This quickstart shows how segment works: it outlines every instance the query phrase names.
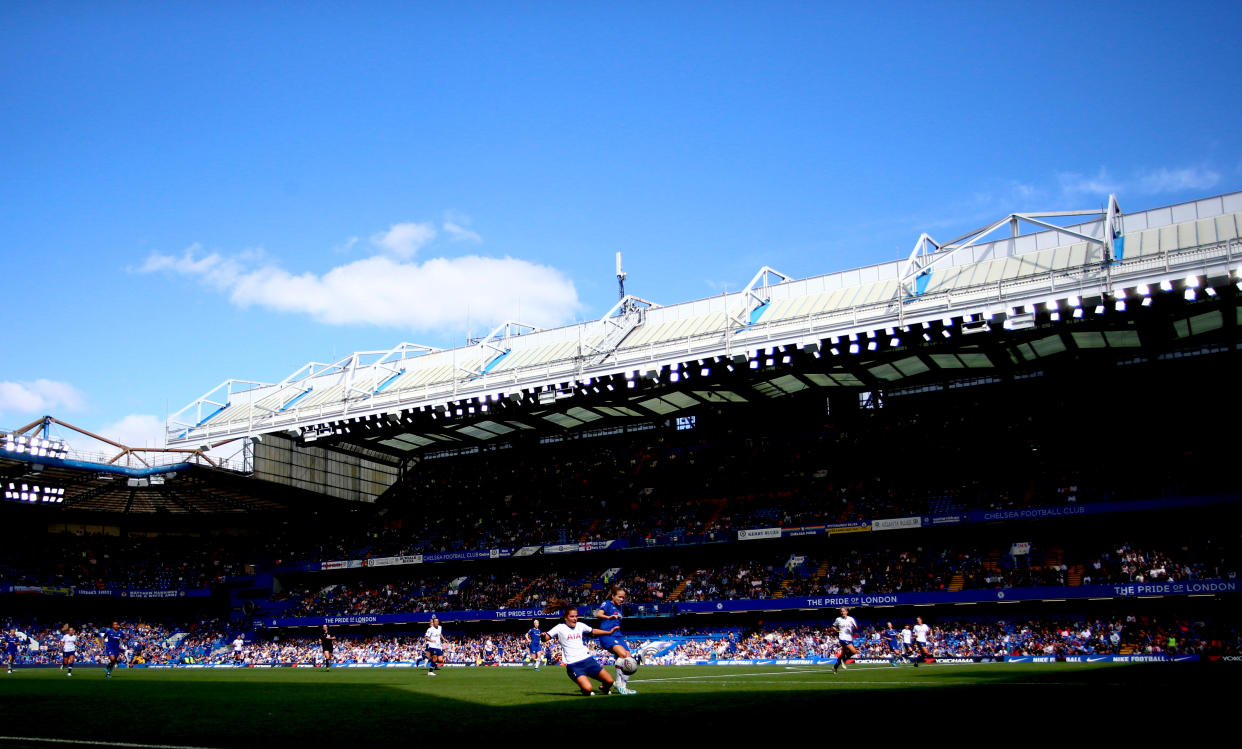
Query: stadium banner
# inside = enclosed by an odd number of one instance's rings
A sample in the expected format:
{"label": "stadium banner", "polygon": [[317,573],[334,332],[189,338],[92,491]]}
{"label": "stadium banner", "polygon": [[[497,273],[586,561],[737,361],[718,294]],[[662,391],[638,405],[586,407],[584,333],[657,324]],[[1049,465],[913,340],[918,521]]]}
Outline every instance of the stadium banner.
{"label": "stadium banner", "polygon": [[737,537],[739,541],[772,538],[780,538],[782,535],[782,528],[778,527],[772,528],[744,529],[737,531]]}
{"label": "stadium banner", "polygon": [[[969,590],[948,592],[845,594],[810,597],[675,602],[669,606],[677,613],[737,612],[852,607],[1056,600],[1164,595],[1235,594],[1239,592],[1239,581],[1217,579],[1185,582],[1131,583],[1114,585],[1046,586],[1022,588]],[[419,623],[428,622],[434,612],[415,613],[298,617],[271,617],[255,621],[257,626],[269,628],[332,625],[338,626]],[[493,621],[544,617],[540,608],[523,609],[442,611],[434,613],[445,621]]]}
{"label": "stadium banner", "polygon": [[881,519],[873,520],[871,524],[873,531],[892,530],[923,527],[923,516],[913,516],[910,517]]}
{"label": "stadium banner", "polygon": [[513,556],[520,557],[532,556],[538,553],[543,548],[541,544],[536,546],[524,546],[518,549],[514,552]]}
{"label": "stadium banner", "polygon": [[489,549],[398,556],[348,560],[338,560],[315,563],[305,568],[301,565],[290,565],[282,570],[301,571],[305,569],[326,571],[330,570],[366,568],[386,566],[409,565],[440,562],[506,558],[514,555],[513,548],[495,548]]}
{"label": "stadium banner", "polygon": [[51,596],[64,596],[96,598],[166,599],[193,597],[210,597],[214,591],[210,588],[163,590],[135,589],[108,589],[28,586],[7,585],[0,585],[0,593],[30,593]]}
{"label": "stadium banner", "polygon": [[958,592],[883,593],[849,594],[771,599],[750,599],[719,601],[689,601],[676,604],[678,613],[730,612],[872,606],[997,602],[1004,601],[1054,600],[1162,595],[1228,594],[1239,592],[1239,581],[1217,579],[1200,581],[1071,586],[1041,586],[1022,588],[966,590]]}
{"label": "stadium banner", "polygon": [[555,554],[602,550],[612,548],[623,548],[629,545],[614,539],[613,540],[590,541],[573,543],[545,545],[543,548],[543,553],[548,554]]}
{"label": "stadium banner", "polygon": [[498,610],[470,610],[402,613],[394,614],[368,614],[329,616],[295,617],[271,617],[255,620],[255,626],[268,628],[309,626],[316,627],[326,624],[336,626],[420,623],[427,623],[434,615],[447,622],[466,621],[491,621],[541,618],[546,616],[541,607]]}

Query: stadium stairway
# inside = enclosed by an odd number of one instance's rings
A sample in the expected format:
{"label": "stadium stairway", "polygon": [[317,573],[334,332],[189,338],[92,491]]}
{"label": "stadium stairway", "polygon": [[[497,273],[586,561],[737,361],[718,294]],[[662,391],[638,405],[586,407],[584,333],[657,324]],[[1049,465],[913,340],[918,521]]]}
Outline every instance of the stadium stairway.
{"label": "stadium stairway", "polygon": [[1072,565],[1067,572],[1067,582],[1069,586],[1081,586],[1083,575],[1085,568],[1083,565]]}
{"label": "stadium stairway", "polygon": [[965,582],[963,574],[959,572],[954,574],[949,583],[947,590],[950,592],[960,592],[964,587]]}
{"label": "stadium stairway", "polygon": [[678,601],[693,577],[693,573],[685,576],[673,591],[669,595],[667,599],[669,603]]}

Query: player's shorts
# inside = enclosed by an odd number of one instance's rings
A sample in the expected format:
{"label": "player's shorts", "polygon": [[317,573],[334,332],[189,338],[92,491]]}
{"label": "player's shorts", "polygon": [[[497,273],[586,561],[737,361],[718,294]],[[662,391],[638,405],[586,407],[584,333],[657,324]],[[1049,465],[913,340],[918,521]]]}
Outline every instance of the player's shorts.
{"label": "player's shorts", "polygon": [[533,647],[528,649],[529,656],[536,657],[542,652],[542,648],[536,647]]}
{"label": "player's shorts", "polygon": [[565,666],[570,679],[575,681],[580,677],[584,675],[589,677],[598,679],[603,669],[594,657],[589,657],[580,661]]}
{"label": "player's shorts", "polygon": [[620,645],[628,651],[630,649],[626,640],[623,635],[618,634],[616,635],[606,635],[599,637],[598,641],[601,647],[606,650],[611,651],[615,645]]}
{"label": "player's shorts", "polygon": [[443,655],[443,648],[432,648],[428,647],[426,651],[428,655],[433,656],[439,657]]}
{"label": "player's shorts", "polygon": [[7,655],[14,656],[18,656],[18,651],[17,647],[15,643],[10,643],[7,647],[5,651]]}
{"label": "player's shorts", "polygon": [[105,651],[105,655],[110,657],[115,656],[119,658],[121,656],[121,652],[119,648],[107,648]]}

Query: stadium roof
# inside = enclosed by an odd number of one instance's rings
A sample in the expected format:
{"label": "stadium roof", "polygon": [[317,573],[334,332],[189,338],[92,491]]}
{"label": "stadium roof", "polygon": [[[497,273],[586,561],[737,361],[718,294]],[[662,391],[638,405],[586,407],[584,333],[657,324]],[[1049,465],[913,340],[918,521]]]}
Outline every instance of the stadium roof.
{"label": "stadium roof", "polygon": [[[405,342],[387,351],[358,352],[333,363],[308,363],[277,384],[228,380],[174,415],[167,427],[170,446],[261,436],[289,467],[305,459],[292,454],[314,448],[322,461],[346,461],[336,472],[345,477],[362,467],[376,475],[337,495],[373,500],[410,456],[501,443],[518,434],[612,429],[670,418],[700,406],[758,403],[807,391],[870,391],[922,382],[1013,376],[1067,350],[1126,357],[1236,326],[1235,284],[1242,242],[1242,192],[1124,215],[1113,197],[1103,209],[1010,214],[948,242],[921,235],[906,259],[796,281],[765,266],[742,292],[666,306],[626,296],[600,320],[544,331],[510,321],[468,346],[444,351]],[[289,476],[298,469],[272,469],[275,475]]]}

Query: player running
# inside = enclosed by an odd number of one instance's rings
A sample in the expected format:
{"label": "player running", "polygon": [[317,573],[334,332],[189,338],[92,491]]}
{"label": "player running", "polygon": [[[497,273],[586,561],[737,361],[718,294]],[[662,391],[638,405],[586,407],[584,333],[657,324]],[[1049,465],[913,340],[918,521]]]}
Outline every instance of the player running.
{"label": "player running", "polygon": [[239,633],[233,642],[233,658],[235,667],[243,665],[244,654],[243,650],[245,642],[242,634]]}
{"label": "player running", "polygon": [[590,679],[600,681],[600,694],[608,694],[615,681],[590,653],[585,640],[585,636],[601,637],[615,634],[620,627],[615,625],[611,630],[596,629],[578,620],[578,608],[559,603],[554,605],[562,609],[563,621],[541,636],[547,641],[555,640],[560,644],[568,676],[579,686],[583,696],[594,696],[595,692]]}
{"label": "player running", "polygon": [[324,624],[322,627],[322,632],[319,638],[321,648],[323,653],[324,669],[330,669],[333,658],[334,641],[336,638],[329,633],[328,625]]}
{"label": "player running", "polygon": [[930,645],[930,626],[926,625],[921,617],[916,617],[916,623],[913,628],[913,632],[918,655],[915,659],[916,666],[921,662],[927,662],[923,659],[931,658]]}
{"label": "player running", "polygon": [[899,633],[902,657],[903,661],[910,663],[916,667],[918,666],[917,660],[913,660],[912,656],[914,652],[913,641],[913,634],[910,625],[906,624]]}
{"label": "player running", "polygon": [[443,634],[439,619],[434,614],[424,635],[428,669],[428,676],[438,676],[436,672],[443,666]]}
{"label": "player running", "polygon": [[898,662],[904,660],[899,635],[891,621],[888,621],[882,636],[890,651],[890,663],[893,667],[897,667]]}
{"label": "player running", "polygon": [[539,625],[539,619],[534,619],[532,628],[525,634],[524,639],[527,645],[528,655],[529,659],[533,662],[535,671],[538,672],[540,668],[543,650],[542,635]]}
{"label": "player running", "polygon": [[72,676],[72,671],[76,653],[78,636],[73,628],[66,625],[61,638],[62,646],[62,662],[61,669],[67,671],[67,676]]}
{"label": "player running", "polygon": [[[629,677],[621,668],[620,661],[632,657],[626,640],[620,632],[620,627],[623,616],[621,608],[626,598],[626,592],[620,585],[612,585],[606,599],[593,614],[600,619],[600,627],[611,627],[600,639],[600,645],[615,654],[614,668],[617,693],[624,695],[633,695],[638,693],[626,687]],[[568,656],[565,661],[570,662]]]}
{"label": "player running", "polygon": [[5,648],[5,652],[7,664],[7,673],[11,675],[14,671],[21,648],[26,646],[29,640],[28,636],[15,628],[10,628],[7,635]]}
{"label": "player running", "polygon": [[105,678],[111,678],[121,656],[123,636],[118,621],[113,621],[111,627],[103,629],[99,633],[103,640],[105,655],[107,659],[105,670]]}
{"label": "player running", "polygon": [[859,629],[855,619],[849,615],[849,609],[843,606],[840,610],[840,615],[833,623],[838,632],[838,639],[841,649],[837,661],[833,666],[833,673],[837,673],[838,669],[847,670],[846,660],[857,656],[858,650],[854,643],[855,632]]}

